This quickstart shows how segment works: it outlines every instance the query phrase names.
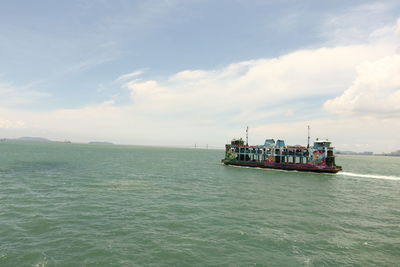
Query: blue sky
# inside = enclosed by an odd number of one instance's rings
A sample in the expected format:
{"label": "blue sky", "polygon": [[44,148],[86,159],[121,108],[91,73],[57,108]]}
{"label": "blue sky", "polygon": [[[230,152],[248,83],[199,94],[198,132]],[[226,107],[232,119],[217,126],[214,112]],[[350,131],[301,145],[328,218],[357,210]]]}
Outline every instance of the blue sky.
{"label": "blue sky", "polygon": [[[6,1],[1,4],[0,17],[0,133],[7,137],[23,135],[44,135],[49,138],[82,141],[97,139],[107,139],[118,143],[170,145],[188,145],[195,142],[219,145],[240,132],[247,125],[252,127],[255,141],[260,142],[271,134],[301,142],[293,133],[297,127],[314,124],[317,132],[338,142],[339,148],[359,150],[391,150],[390,144],[400,146],[400,140],[392,135],[386,136],[384,144],[373,136],[358,137],[358,133],[364,129],[343,130],[346,135],[334,129],[324,132],[325,125],[339,125],[367,119],[374,126],[376,121],[389,120],[382,127],[399,127],[397,117],[400,107],[388,100],[396,99],[399,86],[396,81],[387,85],[370,81],[375,87],[368,92],[356,85],[366,83],[362,69],[370,63],[378,67],[386,57],[391,57],[388,63],[393,65],[394,73],[390,71],[384,75],[396,75],[399,38],[397,30],[400,7],[399,1],[235,1],[179,0],[149,1],[82,1]],[[357,99],[380,99],[386,108],[366,108],[355,100],[360,95]],[[169,127],[176,129],[164,138],[156,135]],[[91,110],[103,116],[96,117],[85,113]],[[131,123],[147,131],[136,132]],[[238,95],[244,102],[237,101]]]}

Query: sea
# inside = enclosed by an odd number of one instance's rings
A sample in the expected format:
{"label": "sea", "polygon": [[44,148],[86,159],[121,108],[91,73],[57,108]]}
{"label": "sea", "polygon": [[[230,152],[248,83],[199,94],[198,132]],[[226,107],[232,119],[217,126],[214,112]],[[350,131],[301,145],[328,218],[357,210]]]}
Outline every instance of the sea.
{"label": "sea", "polygon": [[6,141],[0,143],[0,266],[301,266],[400,266],[400,157],[358,156],[338,155],[337,162],[345,170],[337,174],[324,174],[224,166],[220,163],[225,151],[214,149],[173,148],[112,145],[102,145]]}

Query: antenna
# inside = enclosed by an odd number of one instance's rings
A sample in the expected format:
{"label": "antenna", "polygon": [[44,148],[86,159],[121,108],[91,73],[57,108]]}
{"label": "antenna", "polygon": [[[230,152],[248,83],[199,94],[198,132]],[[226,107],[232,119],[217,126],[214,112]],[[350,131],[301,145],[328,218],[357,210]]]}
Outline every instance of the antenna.
{"label": "antenna", "polygon": [[246,132],[246,144],[248,147],[248,132],[249,128],[247,125]]}
{"label": "antenna", "polygon": [[307,128],[308,126],[308,139],[307,148],[309,148],[310,142],[310,127],[308,124]]}

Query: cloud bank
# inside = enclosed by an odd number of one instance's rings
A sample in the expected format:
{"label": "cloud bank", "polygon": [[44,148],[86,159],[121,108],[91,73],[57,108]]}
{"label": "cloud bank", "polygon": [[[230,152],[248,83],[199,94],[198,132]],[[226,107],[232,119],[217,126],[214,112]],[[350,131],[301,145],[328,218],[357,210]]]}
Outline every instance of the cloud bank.
{"label": "cloud bank", "polygon": [[375,117],[400,117],[400,55],[388,56],[373,62],[365,62],[358,67],[357,76],[352,85],[345,90],[343,94],[333,99],[326,102],[324,106],[327,110],[333,113],[345,115],[376,116]]}

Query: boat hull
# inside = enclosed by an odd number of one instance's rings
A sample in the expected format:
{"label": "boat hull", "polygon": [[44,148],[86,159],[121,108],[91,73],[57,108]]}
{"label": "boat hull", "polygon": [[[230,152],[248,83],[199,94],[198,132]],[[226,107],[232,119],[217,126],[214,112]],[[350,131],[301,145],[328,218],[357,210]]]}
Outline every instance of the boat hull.
{"label": "boat hull", "polygon": [[307,164],[282,163],[268,162],[250,161],[246,161],[232,160],[222,159],[222,163],[226,165],[230,165],[248,167],[249,167],[276,169],[292,171],[312,172],[325,173],[336,173],[342,170],[342,168],[338,166],[333,167],[325,166],[319,166]]}

